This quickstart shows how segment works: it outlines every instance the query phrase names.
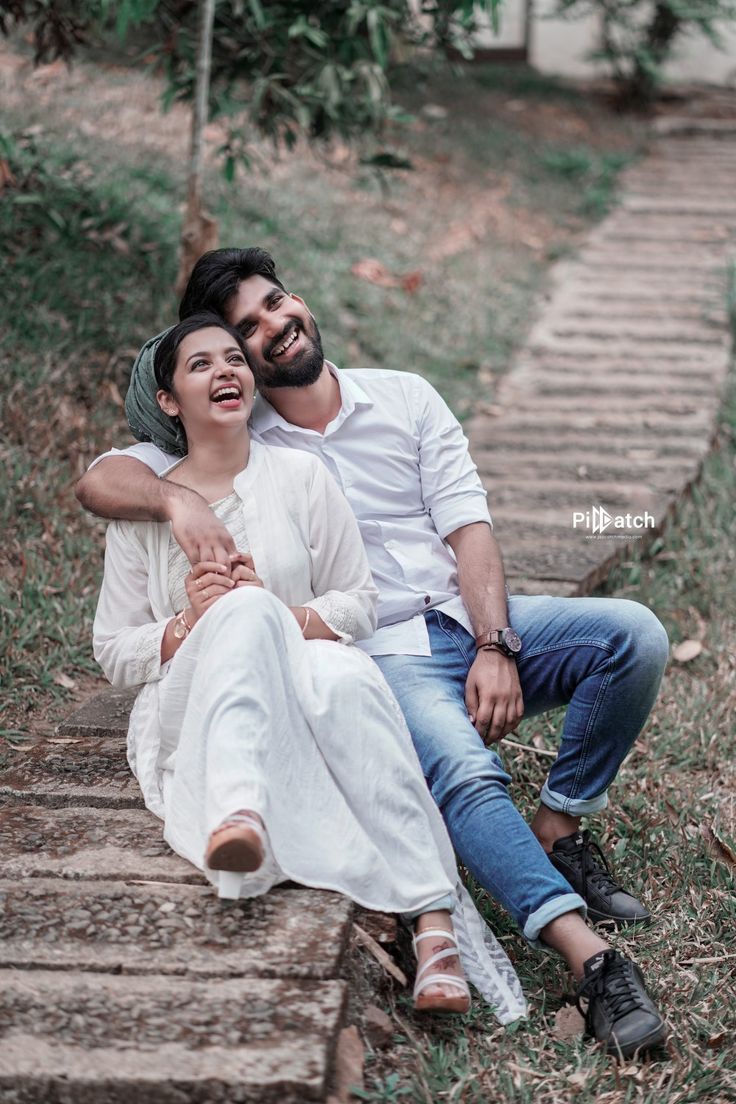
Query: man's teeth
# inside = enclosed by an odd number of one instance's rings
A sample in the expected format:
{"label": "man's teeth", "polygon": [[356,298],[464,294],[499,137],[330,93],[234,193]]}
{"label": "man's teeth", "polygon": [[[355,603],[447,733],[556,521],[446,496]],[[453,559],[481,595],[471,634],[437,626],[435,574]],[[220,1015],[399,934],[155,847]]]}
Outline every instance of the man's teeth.
{"label": "man's teeth", "polygon": [[274,350],[273,355],[276,356],[282,355],[296,340],[298,336],[298,330],[295,328],[283,343]]}
{"label": "man's teeth", "polygon": [[230,386],[221,388],[215,391],[212,396],[212,401],[223,401],[227,399],[235,398],[236,399],[240,397],[240,392],[238,388],[232,387]]}

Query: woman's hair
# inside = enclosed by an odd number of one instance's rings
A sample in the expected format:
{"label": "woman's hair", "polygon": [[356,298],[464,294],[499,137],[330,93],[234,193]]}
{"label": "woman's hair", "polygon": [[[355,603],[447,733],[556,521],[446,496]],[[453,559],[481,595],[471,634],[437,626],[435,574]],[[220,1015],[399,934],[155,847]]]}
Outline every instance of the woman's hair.
{"label": "woman's hair", "polygon": [[244,341],[238,330],[228,324],[219,316],[212,312],[202,311],[190,316],[170,329],[157,345],[154,356],[154,372],[157,388],[172,393],[172,383],[176,367],[178,351],[183,340],[196,331],[207,328],[219,328],[229,334],[245,356],[246,352]]}

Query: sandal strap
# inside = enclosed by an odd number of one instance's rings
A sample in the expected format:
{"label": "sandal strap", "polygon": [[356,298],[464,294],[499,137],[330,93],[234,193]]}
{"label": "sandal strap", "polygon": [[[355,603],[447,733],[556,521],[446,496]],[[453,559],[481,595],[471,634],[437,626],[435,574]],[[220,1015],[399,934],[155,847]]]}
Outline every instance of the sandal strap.
{"label": "sandal strap", "polygon": [[417,980],[421,979],[429,970],[439,962],[450,957],[457,957],[457,948],[447,948],[434,954],[422,964],[417,974]]}
{"label": "sandal strap", "polygon": [[443,929],[427,929],[419,933],[414,933],[413,938],[414,948],[416,952],[416,945],[423,940],[431,937],[436,938],[441,938],[449,940],[454,943],[456,949],[458,945],[454,931],[450,931]]}
{"label": "sandal strap", "polygon": [[252,828],[263,837],[263,827],[257,814],[246,811],[238,811],[230,815],[215,828],[211,834],[210,839],[225,829],[244,825]]}
{"label": "sandal strap", "polygon": [[467,982],[463,979],[456,976],[438,973],[433,973],[416,980],[412,996],[416,999],[428,986],[435,984],[440,985],[453,984],[465,995],[470,996],[470,992]]}

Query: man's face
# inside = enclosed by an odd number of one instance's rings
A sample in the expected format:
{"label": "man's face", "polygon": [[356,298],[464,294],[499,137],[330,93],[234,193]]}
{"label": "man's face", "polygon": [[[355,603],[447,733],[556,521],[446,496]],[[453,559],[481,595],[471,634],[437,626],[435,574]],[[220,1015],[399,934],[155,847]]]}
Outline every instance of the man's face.
{"label": "man's face", "polygon": [[318,379],[323,367],[324,359],[319,331],[315,321],[305,304],[298,296],[287,293],[263,277],[255,276],[241,282],[237,292],[228,302],[225,313],[226,320],[240,331],[245,341],[249,363],[258,387],[264,389],[308,386]]}

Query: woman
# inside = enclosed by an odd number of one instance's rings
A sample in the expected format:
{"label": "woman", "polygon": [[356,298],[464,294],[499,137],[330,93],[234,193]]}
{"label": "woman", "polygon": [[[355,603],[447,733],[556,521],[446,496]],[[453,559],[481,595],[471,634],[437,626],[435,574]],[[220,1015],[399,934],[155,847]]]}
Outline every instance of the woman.
{"label": "woman", "polygon": [[[320,461],[304,453],[251,443],[247,425],[255,389],[240,335],[212,314],[189,317],[162,337],[154,361],[160,407],[179,421],[187,437],[187,455],[163,476],[201,493],[231,531],[239,550],[228,571],[212,561],[190,566],[165,523],[114,522],[108,529],[104,578],[94,628],[95,655],[114,686],[143,685],[131,715],[128,756],[149,807],[165,820],[164,836],[173,848],[203,870],[222,897],[254,896],[285,880],[340,891],[368,908],[399,913],[414,923],[418,969],[414,995],[417,1010],[466,1012],[471,1001],[459,962],[450,912],[458,896],[454,858],[442,821],[427,789],[400,711],[375,664],[350,643],[373,632],[375,592],[356,523],[347,503]],[[472,980],[506,1020],[523,1013],[523,1001],[510,966],[461,890],[458,931],[460,947]]]}

